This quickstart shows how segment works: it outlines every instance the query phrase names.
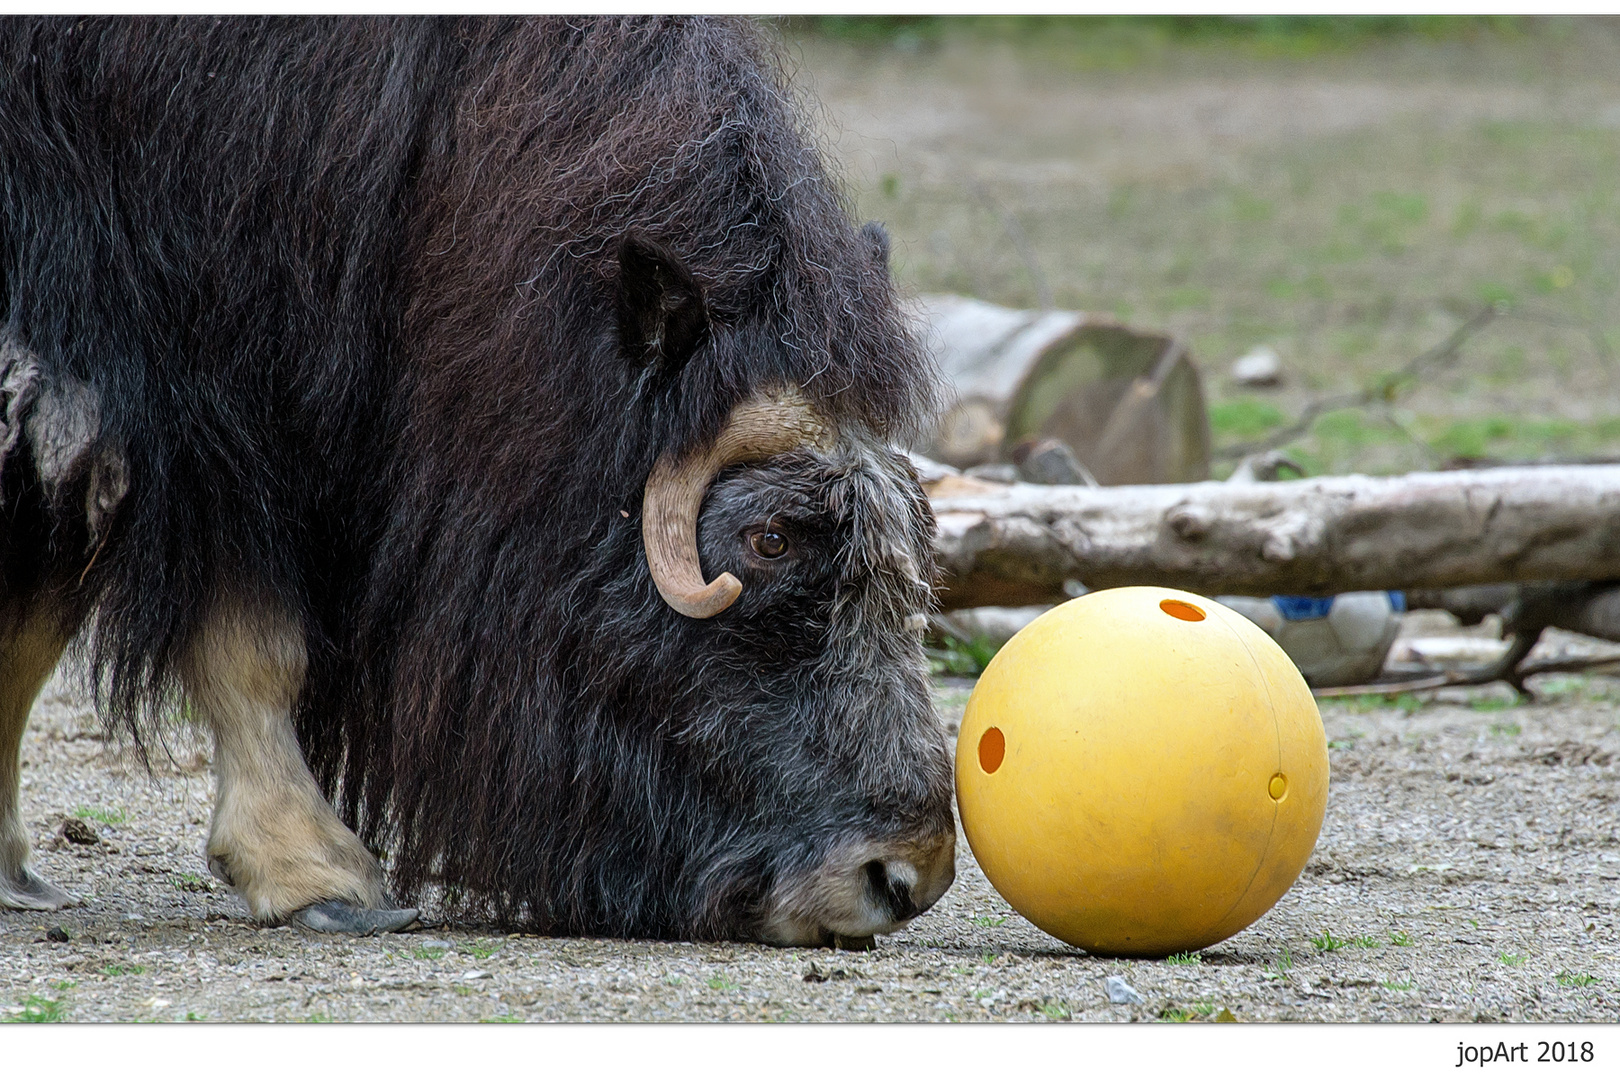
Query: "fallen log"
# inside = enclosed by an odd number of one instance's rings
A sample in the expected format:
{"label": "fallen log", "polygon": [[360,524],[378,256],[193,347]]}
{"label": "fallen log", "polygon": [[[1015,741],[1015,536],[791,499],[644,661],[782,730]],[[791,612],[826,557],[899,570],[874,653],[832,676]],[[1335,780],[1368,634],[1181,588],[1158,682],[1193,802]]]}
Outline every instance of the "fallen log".
{"label": "fallen log", "polygon": [[1157,584],[1212,595],[1326,594],[1367,589],[1428,588],[1520,581],[1588,581],[1620,578],[1620,466],[1589,465],[1419,473],[1387,478],[1343,476],[1271,483],[1207,483],[1090,488],[990,483],[956,475],[935,475],[928,484],[938,525],[943,609],[1061,602],[1078,591],[1131,584]]}
{"label": "fallen log", "polygon": [[1060,440],[1092,477],[1104,484],[1183,482],[1207,479],[1210,467],[1211,437],[1200,373],[1183,344],[1167,334],[1133,329],[1099,316],[1067,311],[1017,311],[961,296],[921,296],[915,310],[915,321],[949,387],[950,405],[920,449],[931,457],[959,468],[1018,460],[1020,448],[1040,438]]}

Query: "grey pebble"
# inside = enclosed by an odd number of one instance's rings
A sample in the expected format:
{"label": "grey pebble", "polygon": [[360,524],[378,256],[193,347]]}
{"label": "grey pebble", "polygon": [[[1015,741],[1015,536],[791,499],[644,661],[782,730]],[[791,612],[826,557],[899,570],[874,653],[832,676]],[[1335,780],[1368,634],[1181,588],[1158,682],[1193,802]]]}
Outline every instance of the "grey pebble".
{"label": "grey pebble", "polygon": [[1114,1004],[1142,1004],[1145,999],[1120,976],[1110,976],[1105,979],[1105,989],[1109,1001]]}

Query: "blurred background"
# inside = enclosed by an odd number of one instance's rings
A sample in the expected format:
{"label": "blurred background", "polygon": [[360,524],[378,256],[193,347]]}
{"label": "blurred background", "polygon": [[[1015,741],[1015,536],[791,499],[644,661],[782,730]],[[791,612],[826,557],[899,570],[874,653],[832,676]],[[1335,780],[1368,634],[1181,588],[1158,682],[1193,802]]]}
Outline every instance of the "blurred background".
{"label": "blurred background", "polygon": [[[896,276],[911,293],[957,293],[1013,308],[1087,311],[1181,338],[1203,372],[1215,478],[1230,474],[1244,447],[1284,431],[1310,403],[1360,391],[1369,404],[1324,410],[1282,449],[1306,473],[1394,473],[1469,463],[1620,460],[1620,19],[1597,18],[1413,17],[877,17],[779,19],[789,69],[817,104],[823,137],[862,216],[888,225]],[[1406,375],[1408,363],[1462,329],[1461,346]],[[1233,362],[1258,355],[1276,377],[1234,377]],[[1496,317],[1469,325],[1489,305]]]}

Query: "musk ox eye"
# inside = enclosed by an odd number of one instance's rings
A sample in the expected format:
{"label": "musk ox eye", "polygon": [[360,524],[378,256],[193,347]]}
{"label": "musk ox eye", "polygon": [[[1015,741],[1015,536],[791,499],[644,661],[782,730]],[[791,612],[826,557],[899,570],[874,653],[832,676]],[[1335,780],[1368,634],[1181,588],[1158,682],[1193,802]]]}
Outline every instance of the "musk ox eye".
{"label": "musk ox eye", "polygon": [[790,544],[786,536],[772,529],[759,529],[749,533],[748,539],[753,552],[762,559],[771,560],[779,559],[788,552]]}

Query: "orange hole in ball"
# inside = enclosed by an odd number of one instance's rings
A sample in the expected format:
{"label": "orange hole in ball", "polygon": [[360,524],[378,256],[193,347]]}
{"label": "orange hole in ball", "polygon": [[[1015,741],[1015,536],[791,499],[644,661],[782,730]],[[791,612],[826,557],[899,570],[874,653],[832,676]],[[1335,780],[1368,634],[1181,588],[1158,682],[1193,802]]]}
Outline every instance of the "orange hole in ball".
{"label": "orange hole in ball", "polygon": [[986,773],[994,773],[1002,763],[1005,755],[1005,738],[1000,728],[990,727],[984,732],[979,741],[978,754],[981,767]]}
{"label": "orange hole in ball", "polygon": [[1162,600],[1159,605],[1162,611],[1180,620],[1192,622],[1203,621],[1206,617],[1205,612],[1197,606],[1175,599]]}

